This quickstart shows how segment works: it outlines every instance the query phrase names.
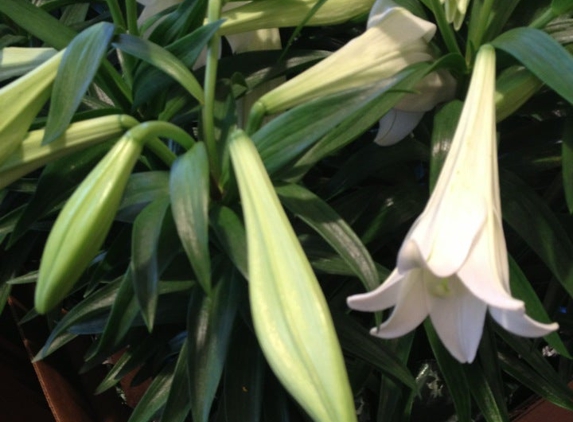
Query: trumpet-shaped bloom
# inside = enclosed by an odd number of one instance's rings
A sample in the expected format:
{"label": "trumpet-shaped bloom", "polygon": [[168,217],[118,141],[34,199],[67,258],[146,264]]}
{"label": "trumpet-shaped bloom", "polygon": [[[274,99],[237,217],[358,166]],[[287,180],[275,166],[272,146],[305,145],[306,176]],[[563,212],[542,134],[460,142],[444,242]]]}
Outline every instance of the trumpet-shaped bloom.
{"label": "trumpet-shaped bloom", "polygon": [[[316,98],[344,90],[379,82],[391,77],[411,64],[433,59],[428,43],[436,32],[435,25],[417,17],[407,10],[388,0],[378,0],[371,11],[367,30],[362,34],[322,61],[259,99],[267,113],[275,113]],[[381,123],[382,128],[377,140],[381,140],[383,134],[390,140],[387,144],[393,143],[399,140],[395,134],[404,132],[403,127],[406,121],[410,126],[418,123],[423,113],[434,107],[437,103],[452,97],[454,84],[451,76],[440,73],[434,73],[423,79],[417,88],[422,94],[408,94],[396,107],[394,112]],[[404,136],[412,130],[407,128]]]}
{"label": "trumpet-shaped bloom", "polygon": [[399,252],[396,268],[379,288],[369,293],[348,297],[348,303],[351,308],[364,311],[375,311],[395,307],[390,318],[379,327],[372,330],[372,334],[384,338],[398,337],[412,330],[429,315],[440,339],[453,356],[461,362],[473,362],[481,338],[486,311],[505,329],[520,336],[531,337],[543,336],[556,329],[558,324],[541,324],[526,316],[524,303],[510,295],[507,254],[502,227],[496,151],[495,116],[495,53],[491,46],[486,45],[480,49],[463,111],[448,155],[432,195],[425,209],[409,231]]}

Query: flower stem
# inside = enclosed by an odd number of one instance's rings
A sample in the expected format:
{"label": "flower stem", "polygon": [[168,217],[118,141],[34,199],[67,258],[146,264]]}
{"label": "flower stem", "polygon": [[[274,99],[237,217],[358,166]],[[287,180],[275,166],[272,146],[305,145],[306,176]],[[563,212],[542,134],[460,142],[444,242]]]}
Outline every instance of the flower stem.
{"label": "flower stem", "polygon": [[[218,181],[220,177],[220,165],[215,136],[214,114],[215,91],[220,42],[220,36],[215,34],[209,43],[207,54],[204,87],[205,98],[202,113],[204,138],[208,153],[211,171],[213,178]],[[219,19],[221,10],[221,0],[209,0],[207,14],[207,23],[215,22]]]}
{"label": "flower stem", "polygon": [[126,5],[127,27],[128,31],[131,35],[138,36],[139,34],[139,30],[137,20],[137,5],[136,0],[126,0]]}
{"label": "flower stem", "polygon": [[109,9],[112,17],[113,22],[119,27],[123,29],[127,28],[126,27],[126,24],[122,13],[118,3],[117,0],[106,0]]}
{"label": "flower stem", "polygon": [[529,25],[530,27],[538,29],[542,29],[550,22],[557,17],[555,15],[553,12],[553,8],[549,7]]}
{"label": "flower stem", "polygon": [[441,5],[439,0],[431,0],[431,6],[438,25],[440,34],[441,34],[444,41],[449,52],[454,53],[462,54],[457,43],[455,33],[451,25],[447,21],[443,8]]}

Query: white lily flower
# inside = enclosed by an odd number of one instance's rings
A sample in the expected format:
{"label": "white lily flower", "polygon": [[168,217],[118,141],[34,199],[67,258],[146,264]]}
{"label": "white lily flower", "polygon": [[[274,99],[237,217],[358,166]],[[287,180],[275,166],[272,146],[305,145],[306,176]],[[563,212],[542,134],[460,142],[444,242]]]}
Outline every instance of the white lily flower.
{"label": "white lily flower", "polygon": [[440,0],[440,2],[444,7],[447,21],[453,24],[456,31],[460,29],[464,19],[469,4],[469,0]]}
{"label": "white lily flower", "polygon": [[507,255],[502,226],[497,164],[495,121],[495,53],[493,47],[486,45],[479,50],[467,97],[451,147],[432,195],[425,209],[409,231],[399,252],[397,267],[379,288],[369,293],[348,297],[348,303],[351,308],[364,311],[376,311],[395,307],[389,319],[370,333],[383,338],[394,338],[405,334],[416,327],[429,315],[440,339],[453,356],[462,363],[473,361],[481,338],[486,310],[504,329],[526,338],[543,336],[558,328],[557,324],[541,324],[526,316],[524,303],[510,295]]}
{"label": "white lily flower", "polygon": [[[407,10],[388,0],[378,0],[371,11],[367,30],[322,61],[259,99],[268,114],[276,113],[313,99],[345,90],[378,82],[391,77],[411,64],[433,59],[428,43],[435,34],[436,28],[434,24],[419,18]],[[422,94],[409,94],[395,107],[395,111],[382,122],[381,134],[386,132],[387,145],[403,138],[394,134],[404,133],[404,123],[413,121],[417,124],[424,112],[430,110],[438,103],[453,97],[454,80],[449,74],[434,73],[425,78],[416,88]],[[412,130],[409,125],[404,136]],[[384,142],[379,135],[377,141]]]}

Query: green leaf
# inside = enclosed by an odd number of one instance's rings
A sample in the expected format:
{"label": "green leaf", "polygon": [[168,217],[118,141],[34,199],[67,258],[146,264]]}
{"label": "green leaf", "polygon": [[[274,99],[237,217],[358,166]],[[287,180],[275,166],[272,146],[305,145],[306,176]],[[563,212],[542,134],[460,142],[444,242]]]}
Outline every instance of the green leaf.
{"label": "green leaf", "polygon": [[208,215],[209,199],[209,170],[207,152],[203,143],[197,143],[184,155],[173,164],[170,177],[170,191],[173,215],[179,236],[200,284],[206,292],[210,292],[211,286],[211,268],[209,252],[209,219]]}
{"label": "green leaf", "polygon": [[[510,284],[510,288],[512,296],[525,302],[526,306],[527,314],[537,321],[544,323],[550,323],[552,322],[531,284],[521,270],[513,258],[509,255]],[[565,345],[556,331],[544,337],[547,342],[551,346],[561,355],[571,359],[571,357]]]}
{"label": "green leaf", "polygon": [[175,362],[170,362],[164,367],[158,375],[154,377],[154,378],[131,415],[128,422],[148,422],[152,421],[166,404],[173,381],[176,364]]}
{"label": "green leaf", "polygon": [[453,139],[462,110],[464,102],[458,100],[454,100],[445,105],[435,114],[434,121],[434,129],[432,133],[431,146],[431,152],[432,156],[430,162],[430,177],[429,184],[432,191],[437,180]]}
{"label": "green leaf", "polygon": [[230,259],[245,278],[248,279],[247,249],[245,229],[242,220],[236,215],[234,211],[229,208],[222,206],[215,206],[210,214],[210,224],[214,231],[217,238]]}
{"label": "green leaf", "polygon": [[232,341],[229,347],[229,352],[225,366],[224,381],[221,406],[216,422],[224,422],[233,420],[240,421],[259,422],[261,418],[264,387],[265,362],[256,339],[251,330],[238,321],[235,325]]}
{"label": "green leaf", "polygon": [[95,361],[104,356],[109,356],[115,352],[121,345],[130,329],[139,311],[133,285],[131,270],[128,269],[122,280],[112,305],[111,310],[101,337],[98,338],[95,348],[86,356],[86,360],[89,364],[89,360]]}
{"label": "green leaf", "polygon": [[547,384],[551,386],[549,389],[554,396],[559,397],[563,401],[569,401],[568,407],[573,407],[573,391],[567,385],[567,384],[554,369],[547,360],[534,345],[534,343],[529,339],[522,338],[511,334],[497,326],[495,328],[496,332],[511,348],[517,352],[521,359],[525,360],[530,366],[529,372],[535,373],[537,382]]}
{"label": "green leaf", "polygon": [[[136,71],[134,79],[134,107],[138,107],[144,103],[154,98],[158,93],[166,90],[173,82],[169,72],[165,71],[158,66],[150,66],[146,64],[141,64]],[[192,33],[181,38],[175,42],[165,47],[165,50],[177,58],[188,68],[192,68],[205,46],[215,33],[222,22],[218,21],[202,26]]]}
{"label": "green leaf", "polygon": [[142,366],[162,345],[155,336],[148,336],[136,344],[132,345],[126,349],[111,369],[109,369],[105,377],[101,382],[96,389],[95,394],[100,394],[116,385],[125,376],[130,372]]}
{"label": "green leaf", "polygon": [[49,144],[61,136],[67,128],[82,99],[107,53],[109,43],[114,33],[114,25],[106,22],[102,22],[87,29],[74,38],[72,42],[67,46],[58,70],[53,86],[50,107],[42,145]]}
{"label": "green leaf", "polygon": [[1,315],[7,302],[11,292],[12,286],[13,285],[5,283],[0,285],[0,313]]}
{"label": "green leaf", "polygon": [[[573,411],[571,392],[566,385],[564,391],[558,391],[563,389],[561,388],[557,389],[555,384],[548,381],[542,377],[529,366],[517,358],[504,354],[499,354],[498,358],[501,366],[504,371],[519,382],[545,399],[563,408]],[[563,382],[559,380],[559,386]]]}
{"label": "green leaf", "polygon": [[237,131],[231,135],[229,147],[232,161],[239,188],[246,225],[249,267],[249,290],[252,315],[258,340],[270,366],[285,387],[312,418],[318,421],[356,421],[353,399],[341,351],[326,301],[310,265],[282,208],[254,145],[243,131]]}
{"label": "green leaf", "polygon": [[387,344],[388,343],[378,338],[373,337],[363,326],[349,317],[340,313],[333,315],[335,325],[343,350],[350,355],[355,356],[365,361],[379,369],[383,374],[404,385],[413,390],[417,389],[416,382],[410,371],[405,364]]}
{"label": "green leaf", "polygon": [[504,32],[491,43],[497,48],[503,50],[512,55],[541,80],[573,105],[573,58],[569,52],[550,36],[543,31],[531,28],[520,27]]}
{"label": "green leaf", "polygon": [[476,362],[472,363],[474,364],[462,366],[466,375],[466,379],[473,397],[481,411],[483,416],[487,422],[509,422],[509,417],[504,403],[499,403],[496,399],[494,394],[484,375],[482,370]]}
{"label": "green leaf", "polygon": [[176,10],[169,14],[163,19],[159,23],[149,37],[150,40],[159,44],[164,45],[169,42],[180,39],[190,31],[202,25],[206,14],[207,0],[183,0],[178,6]]}
{"label": "green leaf", "polygon": [[208,422],[211,408],[221,377],[240,296],[239,283],[241,282],[236,275],[233,268],[222,261],[218,267],[222,269],[218,275],[218,279],[210,296],[197,292],[193,295],[189,306],[188,331],[189,353],[188,373],[190,384],[190,396],[191,410],[194,422]]}
{"label": "green leaf", "polygon": [[146,207],[139,215],[134,222],[132,236],[132,252],[131,271],[135,294],[144,320],[150,332],[153,328],[159,293],[158,288],[160,272],[158,261],[158,255],[159,239],[165,215],[169,208],[169,198],[164,198],[155,201]]}
{"label": "green leaf", "polygon": [[[406,94],[408,89],[412,90],[415,86],[427,73],[430,68],[429,63],[419,63],[409,67],[381,86],[376,85],[349,90],[307,102],[284,113],[267,124],[253,135],[253,141],[259,151],[269,173],[273,174],[305,152],[331,130],[344,121],[344,126],[336,131],[335,135],[348,130],[352,132],[344,136],[345,142],[353,139],[361,133],[352,129],[350,117],[356,119],[357,113],[362,110],[364,106],[381,96],[385,97],[383,103],[377,111],[383,113],[375,117],[368,113],[368,125],[372,124],[371,120],[376,120],[399,101]],[[327,153],[331,151],[332,145],[323,146],[320,149],[326,148]],[[334,140],[329,136],[325,142],[329,144]],[[360,130],[367,126],[362,125]]]}
{"label": "green leaf", "polygon": [[462,365],[451,356],[439,339],[436,332],[429,319],[425,319],[424,326],[427,337],[441,372],[445,380],[453,400],[459,422],[471,422],[471,407],[470,390],[465,372]]}
{"label": "green leaf", "polygon": [[110,283],[83,300],[82,302],[71,309],[53,329],[41,350],[36,355],[35,360],[43,359],[77,336],[68,334],[68,329],[74,325],[83,322],[99,318],[107,313],[114,303],[121,283],[121,278]]}
{"label": "green leaf", "polygon": [[139,213],[150,203],[161,198],[169,197],[169,172],[165,171],[146,171],[132,174],[126,186],[116,217],[116,221],[133,222]]}
{"label": "green leaf", "polygon": [[573,255],[573,243],[555,215],[548,206],[546,202],[539,198],[535,192],[513,174],[506,171],[500,171],[500,185],[503,216],[506,221],[541,259],[545,263],[568,293],[573,297],[573,268],[570,263]]}
{"label": "green leaf", "polygon": [[565,128],[562,139],[562,162],[563,182],[566,201],[570,214],[573,214],[573,118],[570,117],[565,120]]}
{"label": "green leaf", "polygon": [[188,356],[188,338],[186,338],[180,351],[174,371],[173,378],[166,403],[160,419],[163,422],[185,422],[191,408],[190,381],[188,377],[188,365],[189,361]]}
{"label": "green leaf", "polygon": [[203,102],[204,94],[200,84],[192,73],[188,69],[185,64],[171,53],[158,45],[144,39],[126,34],[120,34],[112,44],[116,48],[147,62],[158,68],[181,84],[189,93],[201,103]]}
{"label": "green leaf", "polygon": [[568,12],[572,9],[573,9],[573,0],[552,0],[551,4],[551,8],[553,13],[555,16],[559,16]]}
{"label": "green leaf", "polygon": [[281,202],[292,212],[321,235],[346,262],[363,284],[367,291],[374,290],[381,284],[373,261],[368,251],[349,225],[324,201],[308,190],[298,185],[290,184],[275,188]]}

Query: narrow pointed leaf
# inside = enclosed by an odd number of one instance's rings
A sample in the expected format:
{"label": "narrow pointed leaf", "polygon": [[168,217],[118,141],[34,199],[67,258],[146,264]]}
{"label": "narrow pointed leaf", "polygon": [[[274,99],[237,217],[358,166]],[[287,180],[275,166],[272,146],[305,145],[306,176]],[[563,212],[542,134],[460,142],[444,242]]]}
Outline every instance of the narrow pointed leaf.
{"label": "narrow pointed leaf", "polygon": [[509,224],[523,239],[536,254],[540,257],[571,296],[573,296],[573,268],[571,264],[571,256],[573,256],[573,243],[557,217],[544,201],[528,186],[511,173],[502,170],[500,179],[501,199],[504,218]]}
{"label": "narrow pointed leaf", "polygon": [[192,298],[189,308],[188,330],[189,351],[188,356],[189,362],[188,366],[190,385],[190,396],[191,410],[194,422],[207,422],[221,377],[240,296],[239,284],[241,281],[236,275],[233,268],[227,265],[222,265],[223,269],[210,296],[197,292]]}
{"label": "narrow pointed leaf", "polygon": [[176,363],[174,362],[170,362],[163,369],[153,380],[149,386],[131,415],[128,422],[149,422],[153,420],[164,406],[167,401],[173,380]]}
{"label": "narrow pointed leaf", "polygon": [[160,69],[178,82],[195,98],[202,104],[204,96],[201,86],[195,77],[181,61],[170,52],[158,45],[144,39],[126,34],[121,34],[112,45],[117,48],[129,54],[147,62]]}
{"label": "narrow pointed leaf", "polygon": [[356,421],[353,400],[341,351],[326,301],[310,265],[282,208],[254,145],[244,132],[236,131],[231,137],[229,148],[236,177],[238,182],[246,225],[249,266],[249,290],[252,315],[257,336],[269,365],[285,387],[312,418],[318,421]]}
{"label": "narrow pointed leaf", "polygon": [[159,292],[158,288],[160,272],[158,261],[158,243],[164,217],[169,207],[169,198],[164,198],[156,201],[145,208],[136,219],[133,226],[132,239],[132,252],[131,271],[134,289],[143,318],[149,330],[152,330],[156,312]]}
{"label": "narrow pointed leaf", "polygon": [[172,165],[170,180],[170,191],[173,215],[181,241],[200,284],[207,293],[211,290],[211,269],[209,253],[209,241],[208,237],[209,223],[208,211],[209,203],[209,173],[207,152],[203,143],[198,143]]}
{"label": "narrow pointed leaf", "polygon": [[475,362],[471,365],[465,365],[463,367],[470,390],[483,416],[487,422],[509,422],[509,419],[505,405],[502,408],[496,400],[494,394],[485,377],[480,367]]}
{"label": "narrow pointed leaf", "polygon": [[114,25],[103,22],[90,27],[75,37],[67,47],[61,61],[52,91],[51,103],[42,144],[46,145],[54,141],[64,133],[71,121],[73,116],[107,53],[108,46],[114,31]]}
{"label": "narrow pointed leaf", "polygon": [[565,130],[563,135],[562,152],[562,166],[564,190],[567,204],[570,214],[573,214],[573,119],[569,117],[566,121],[565,126]]}
{"label": "narrow pointed leaf", "polygon": [[[220,26],[221,22],[214,22],[202,26],[192,33],[181,38],[175,42],[166,47],[164,49],[176,57],[188,68],[192,68],[204,48]],[[135,73],[134,82],[134,107],[137,107],[154,97],[158,93],[168,88],[171,84],[173,80],[170,76],[169,72],[164,71],[159,67],[151,66],[146,64],[140,66]]]}
{"label": "narrow pointed leaf", "polygon": [[460,422],[471,422],[471,402],[470,391],[466,375],[461,364],[451,356],[439,339],[436,332],[428,318],[424,323],[424,327],[434,355],[435,356],[441,372],[447,384],[455,406],[457,417]]}
{"label": "narrow pointed leaf", "polygon": [[[513,258],[509,255],[510,285],[512,296],[525,302],[526,306],[527,314],[535,320],[544,323],[551,323],[552,321],[548,315],[541,301],[538,297],[530,282],[523,273]],[[557,332],[553,332],[544,337],[550,346],[551,346],[561,355],[571,359],[571,357],[565,345]]]}
{"label": "narrow pointed leaf", "polygon": [[210,215],[210,224],[214,231],[217,238],[225,251],[231,260],[244,277],[248,280],[248,274],[247,253],[245,229],[243,223],[237,215],[229,208],[222,206],[216,206],[212,211]]}
{"label": "narrow pointed leaf", "polygon": [[520,27],[504,32],[491,43],[497,48],[503,50],[513,56],[541,80],[573,105],[573,58],[569,52],[549,35],[543,31],[532,28]]}
{"label": "narrow pointed leaf", "polygon": [[185,422],[191,408],[191,400],[188,373],[188,341],[187,337],[180,351],[173,374],[173,378],[166,403],[161,418],[161,422]]}
{"label": "narrow pointed leaf", "polygon": [[360,278],[367,291],[374,290],[381,284],[373,261],[368,251],[349,225],[325,202],[313,193],[300,186],[292,184],[277,187],[276,191],[283,204],[291,211],[320,234],[345,261],[354,272],[356,276]]}

